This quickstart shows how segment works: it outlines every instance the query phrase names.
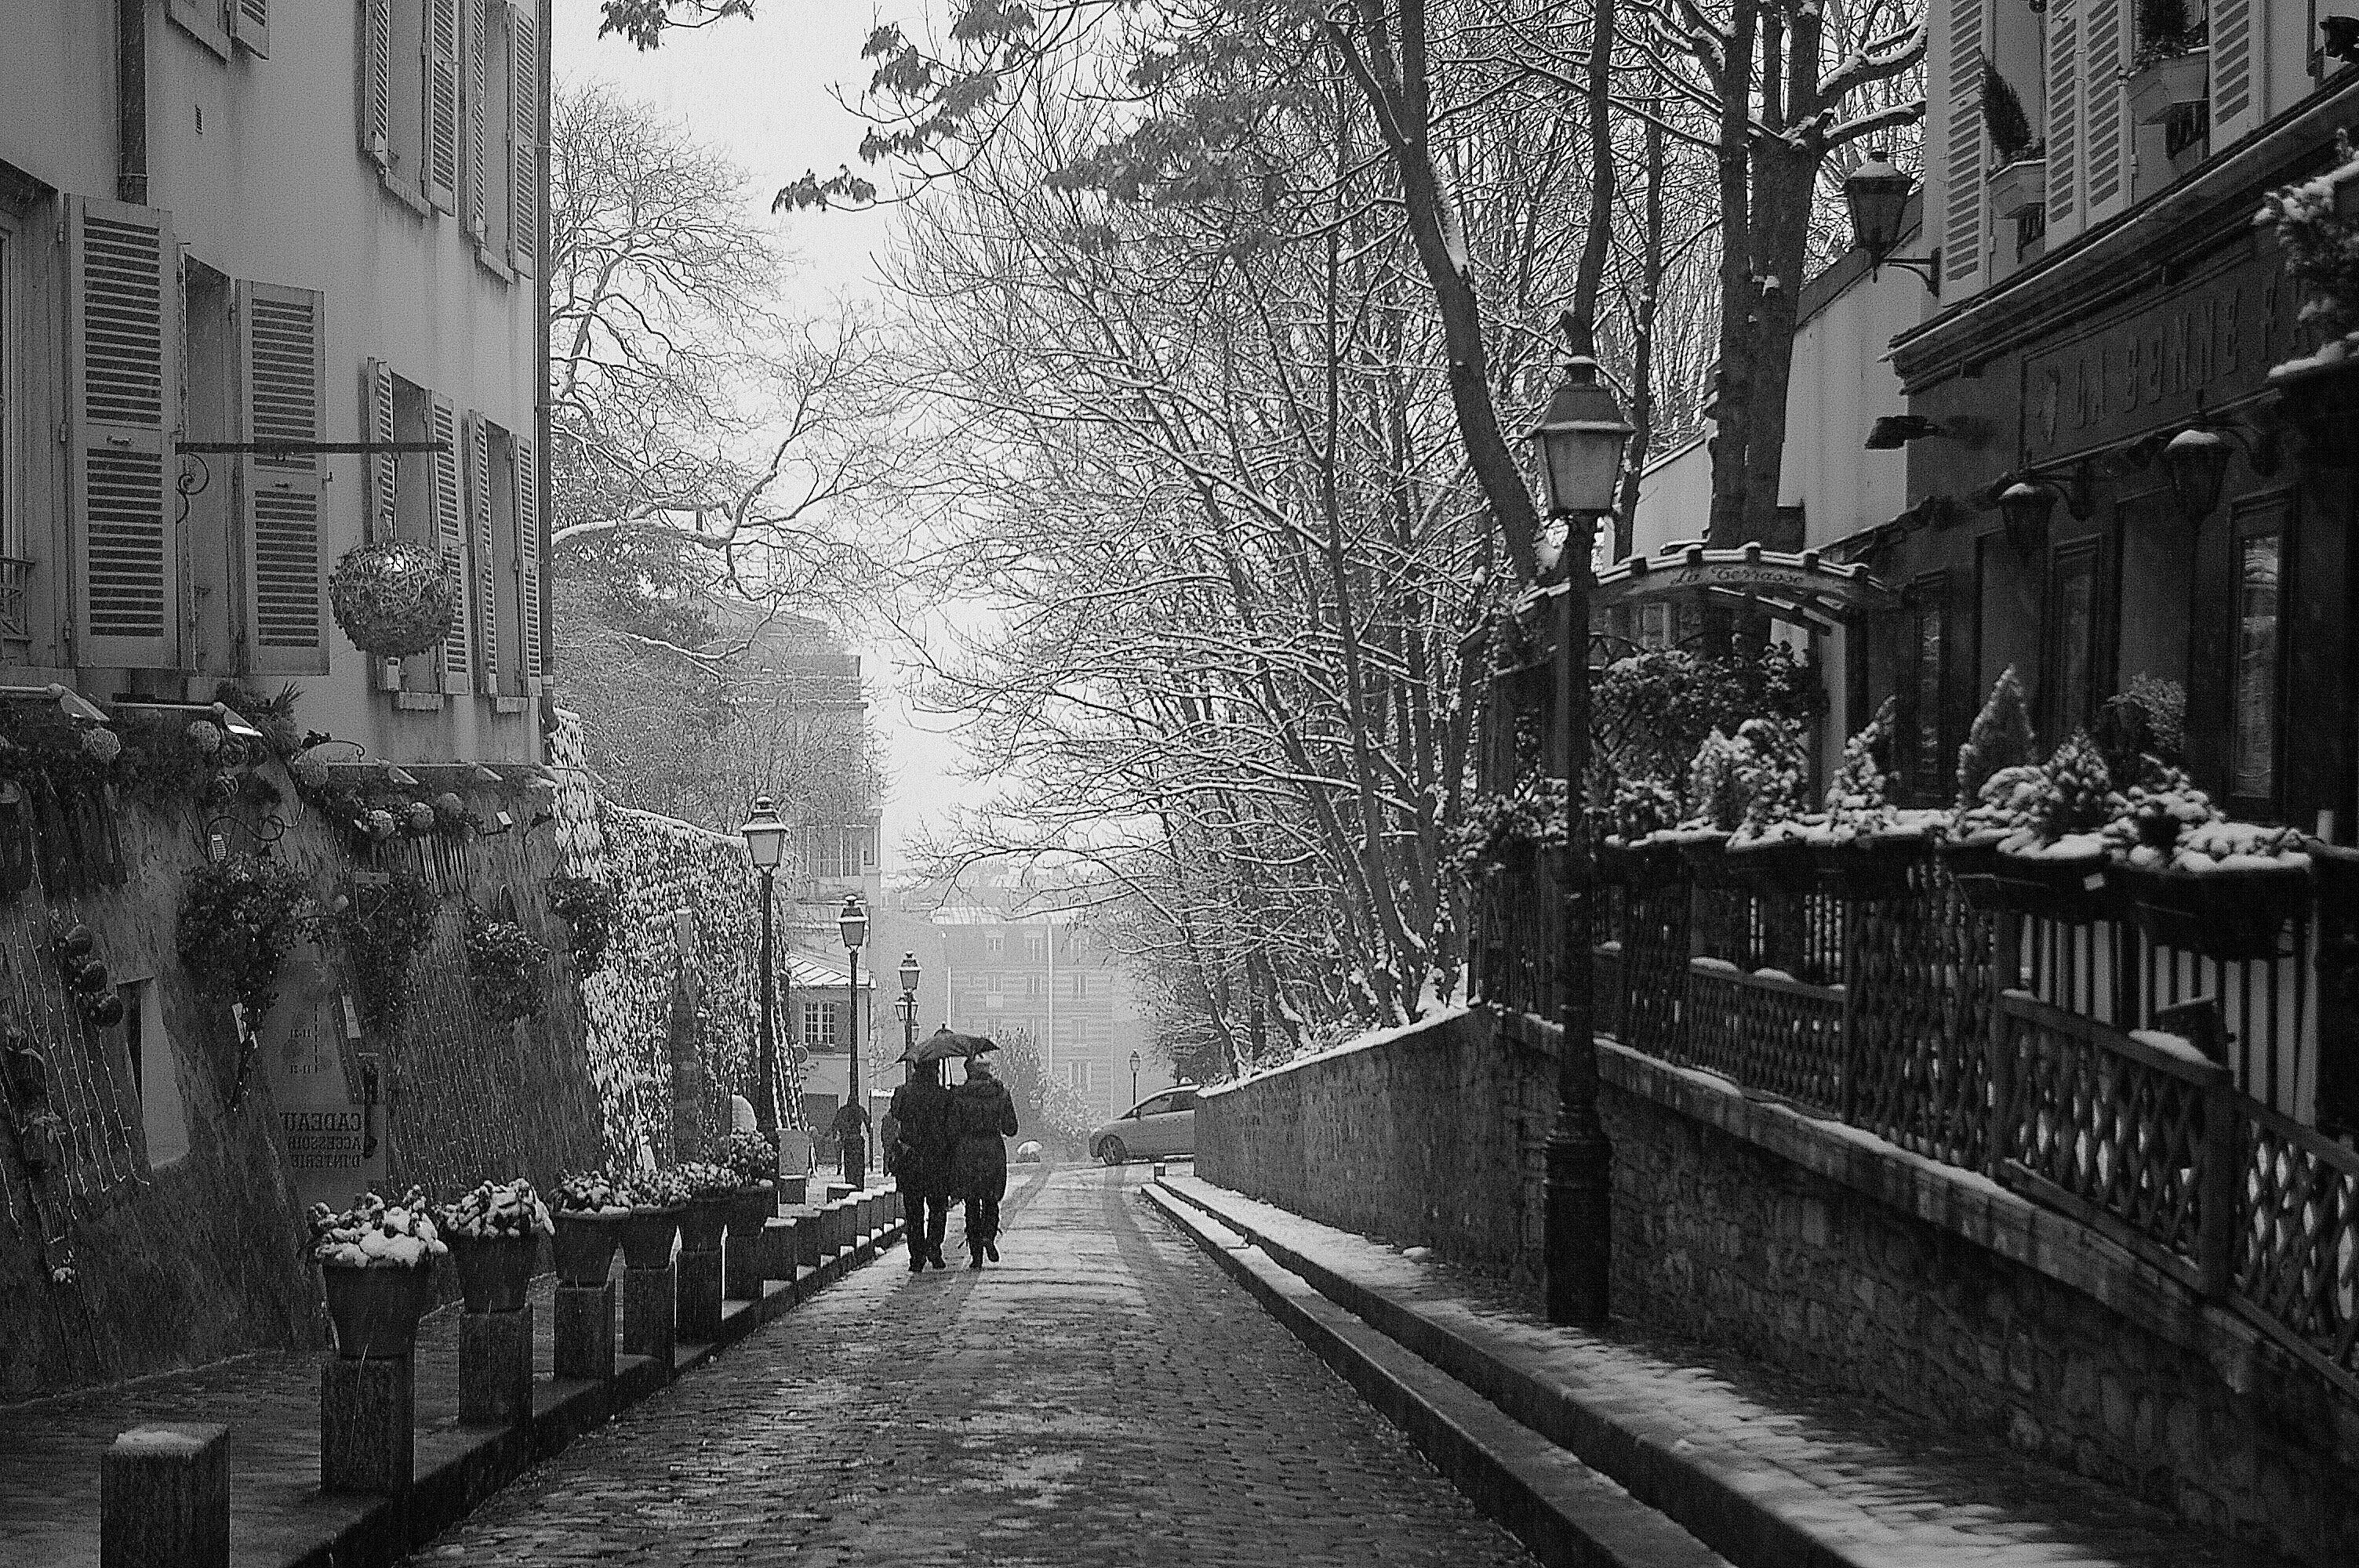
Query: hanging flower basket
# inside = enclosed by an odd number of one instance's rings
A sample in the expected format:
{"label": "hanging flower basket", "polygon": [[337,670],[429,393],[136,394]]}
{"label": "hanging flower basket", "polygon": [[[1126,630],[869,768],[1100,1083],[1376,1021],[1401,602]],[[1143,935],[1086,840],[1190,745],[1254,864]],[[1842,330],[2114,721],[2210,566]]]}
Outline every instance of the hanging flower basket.
{"label": "hanging flower basket", "polygon": [[361,546],[345,554],[329,577],[330,604],[336,622],[354,645],[365,654],[385,657],[410,656],[440,645],[451,627],[458,606],[456,588],[439,552],[428,545],[404,540]]}
{"label": "hanging flower basket", "polygon": [[2104,874],[2120,890],[2126,915],[2153,943],[2224,961],[2277,957],[2284,925],[2305,906],[2310,890],[2307,865],[2222,869],[2197,872],[2159,866],[2141,866],[2114,862]]}
{"label": "hanging flower basket", "polygon": [[1886,902],[1905,897],[1910,892],[1910,871],[1925,860],[1928,845],[1922,835],[1867,835],[1841,843],[1813,844],[1810,854],[1817,882],[1821,890],[1852,901],[1864,903]]}
{"label": "hanging flower basket", "polygon": [[2359,464],[2359,355],[2342,352],[2345,345],[2339,340],[2317,355],[2279,365],[2270,372],[2270,384],[2281,395],[2283,416],[2301,431],[2306,459],[2318,468],[2345,470]]}

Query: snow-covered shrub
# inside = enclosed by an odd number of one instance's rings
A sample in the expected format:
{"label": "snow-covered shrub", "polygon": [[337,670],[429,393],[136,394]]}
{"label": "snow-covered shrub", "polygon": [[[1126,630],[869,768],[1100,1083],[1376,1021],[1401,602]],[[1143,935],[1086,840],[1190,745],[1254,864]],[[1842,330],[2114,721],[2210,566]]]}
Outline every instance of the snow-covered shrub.
{"label": "snow-covered shrub", "polygon": [[1993,776],[2004,771],[2031,766],[2037,762],[2037,741],[2029,718],[2027,703],[2016,667],[2010,665],[2000,675],[1960,749],[1957,771],[1957,807],[1962,816],[1972,812],[1984,798],[1984,786]]}

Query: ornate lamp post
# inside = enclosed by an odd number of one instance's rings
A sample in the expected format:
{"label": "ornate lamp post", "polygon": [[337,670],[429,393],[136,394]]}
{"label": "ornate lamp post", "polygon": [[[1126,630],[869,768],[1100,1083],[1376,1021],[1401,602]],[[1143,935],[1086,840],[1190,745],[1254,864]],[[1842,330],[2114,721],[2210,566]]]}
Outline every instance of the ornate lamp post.
{"label": "ornate lamp post", "polygon": [[[847,895],[839,917],[840,935],[848,955],[850,975],[847,1012],[848,1066],[847,1103],[858,1108],[864,1120],[865,1104],[862,1095],[860,1073],[858,988],[859,955],[868,934],[869,915],[857,894]],[[846,1150],[845,1179],[857,1189],[864,1190],[866,1152],[864,1135],[858,1136],[855,1146]]]}
{"label": "ornate lamp post", "polygon": [[1128,1062],[1131,1077],[1131,1103],[1135,1106],[1138,1103],[1137,1086],[1138,1076],[1142,1064],[1142,1057],[1140,1053],[1135,1050],[1129,1054]]}
{"label": "ornate lamp post", "polygon": [[905,1055],[914,1055],[918,1002],[917,992],[921,976],[921,968],[912,951],[906,952],[897,972],[901,986],[901,993],[895,1005],[905,1029]]}
{"label": "ornate lamp post", "polygon": [[761,888],[759,1083],[755,1106],[757,1126],[763,1133],[774,1135],[778,1126],[776,1086],[777,1081],[773,910],[775,872],[782,862],[788,829],[777,815],[771,799],[766,795],[756,799],[752,815],[741,828],[751,863],[761,873]]}
{"label": "ornate lamp post", "polygon": [[1598,1113],[1599,1067],[1593,1031],[1592,926],[1594,878],[1582,793],[1587,769],[1591,694],[1587,651],[1592,544],[1596,520],[1613,512],[1623,449],[1633,430],[1612,390],[1599,384],[1591,324],[1567,315],[1564,325],[1571,352],[1547,410],[1529,436],[1549,514],[1566,523],[1558,649],[1555,759],[1566,785],[1567,826],[1558,1115],[1547,1146],[1544,1269],[1546,1310],[1551,1322],[1599,1325],[1607,1320],[1611,1266],[1611,1147]]}

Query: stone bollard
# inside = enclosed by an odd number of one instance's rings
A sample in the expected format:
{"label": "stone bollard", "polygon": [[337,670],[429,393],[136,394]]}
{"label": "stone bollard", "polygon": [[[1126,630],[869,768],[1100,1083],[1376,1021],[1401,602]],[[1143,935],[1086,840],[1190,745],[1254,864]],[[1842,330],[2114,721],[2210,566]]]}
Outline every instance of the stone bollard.
{"label": "stone bollard", "polygon": [[825,1201],[829,1204],[834,1204],[853,1195],[855,1189],[846,1183],[834,1182],[827,1184],[825,1188]]}
{"label": "stone bollard", "polygon": [[625,1268],[623,1279],[623,1352],[654,1357],[669,1367],[676,1345],[676,1284],[674,1266],[669,1262],[658,1268]]}
{"label": "stone bollard", "polygon": [[903,1195],[899,1189],[896,1188],[887,1195],[887,1218],[897,1223],[906,1217],[906,1206]]}
{"label": "stone bollard", "polygon": [[684,1249],[677,1255],[677,1303],[676,1336],[682,1343],[707,1344],[718,1339],[722,1322],[723,1257],[720,1249],[692,1251]]}
{"label": "stone bollard", "polygon": [[556,1292],[553,1324],[554,1374],[560,1379],[586,1379],[603,1383],[613,1380],[615,1371],[615,1285],[611,1279],[596,1285],[558,1285]]}
{"label": "stone bollard", "polygon": [[775,1280],[792,1281],[797,1274],[793,1219],[774,1217],[750,1244],[749,1253],[757,1288],[765,1281]]}
{"label": "stone bollard", "polygon": [[227,1425],[217,1423],[156,1423],[125,1431],[102,1456],[100,1542],[101,1568],[228,1568],[230,1547]]}
{"label": "stone bollard", "polygon": [[789,1206],[801,1206],[808,1201],[809,1178],[805,1175],[781,1176],[777,1178],[780,1202]]}
{"label": "stone bollard", "polygon": [[791,1260],[799,1269],[817,1269],[822,1260],[821,1227],[819,1216],[804,1215],[792,1219]]}
{"label": "stone bollard", "polygon": [[528,1423],[533,1411],[534,1320],[530,1304],[504,1311],[462,1311],[459,1321],[458,1353],[458,1415],[462,1426],[506,1426]]}
{"label": "stone bollard", "polygon": [[402,1495],[409,1489],[415,1476],[415,1395],[413,1361],[406,1347],[401,1355],[382,1357],[332,1356],[322,1362],[321,1382],[321,1484],[322,1491]]}

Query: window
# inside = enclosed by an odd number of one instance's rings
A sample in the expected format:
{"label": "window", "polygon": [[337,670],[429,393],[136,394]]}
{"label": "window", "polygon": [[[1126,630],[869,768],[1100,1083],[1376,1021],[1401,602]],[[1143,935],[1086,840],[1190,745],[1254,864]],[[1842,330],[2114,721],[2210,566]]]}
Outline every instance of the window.
{"label": "window", "polygon": [[2284,536],[2280,514],[2273,509],[2239,520],[2236,537],[2235,639],[2232,680],[2231,796],[2265,811],[2273,808],[2277,786],[2278,713],[2282,649],[2280,609]]}
{"label": "window", "polygon": [[140,1100],[147,1157],[151,1169],[170,1165],[186,1156],[190,1148],[188,1120],[179,1081],[174,1052],[166,1031],[159,988],[148,979],[121,985],[117,991],[124,1004],[124,1036],[132,1081]]}
{"label": "window", "polygon": [[1910,584],[1907,611],[1906,687],[1900,695],[1901,720],[1892,761],[1919,798],[1938,798],[1945,790],[1950,757],[1944,743],[1942,700],[1948,648],[1945,581],[1937,574]]}
{"label": "window", "polygon": [[1046,989],[1043,976],[1037,974],[1027,974],[1024,978],[1024,993],[1027,998],[1036,999],[1044,995]]}
{"label": "window", "polygon": [[1645,647],[1651,649],[1670,648],[1673,644],[1672,607],[1668,600],[1656,600],[1641,604],[1637,608],[1636,641]]}
{"label": "window", "polygon": [[1025,938],[1025,955],[1027,962],[1037,964],[1045,961],[1047,948],[1045,939],[1040,935],[1027,935]]}
{"label": "window", "polygon": [[1066,1065],[1068,1081],[1071,1087],[1082,1094],[1093,1093],[1096,1063],[1084,1059],[1069,1061]]}
{"label": "window", "polygon": [[[362,154],[376,167],[385,188],[421,212],[456,214],[484,259],[501,271],[531,269],[539,224],[539,54],[536,14],[529,6],[501,0],[360,0],[357,135]],[[265,8],[267,0],[234,0],[241,11]]]}
{"label": "window", "polygon": [[1076,973],[1072,976],[1071,993],[1077,999],[1086,999],[1091,993],[1090,977],[1085,973]]}
{"label": "window", "polygon": [[2048,667],[2053,686],[2046,703],[2050,718],[2049,732],[2060,739],[2088,726],[2092,717],[2093,647],[2095,632],[2096,542],[2088,541],[2057,551],[2052,575]]}
{"label": "window", "polygon": [[995,959],[1004,958],[1006,950],[1006,936],[1004,932],[993,931],[985,934],[984,940],[984,949],[986,957]]}
{"label": "window", "polygon": [[803,1004],[803,1043],[811,1051],[832,1052],[839,1048],[838,1023],[841,1004],[806,1000]]}

